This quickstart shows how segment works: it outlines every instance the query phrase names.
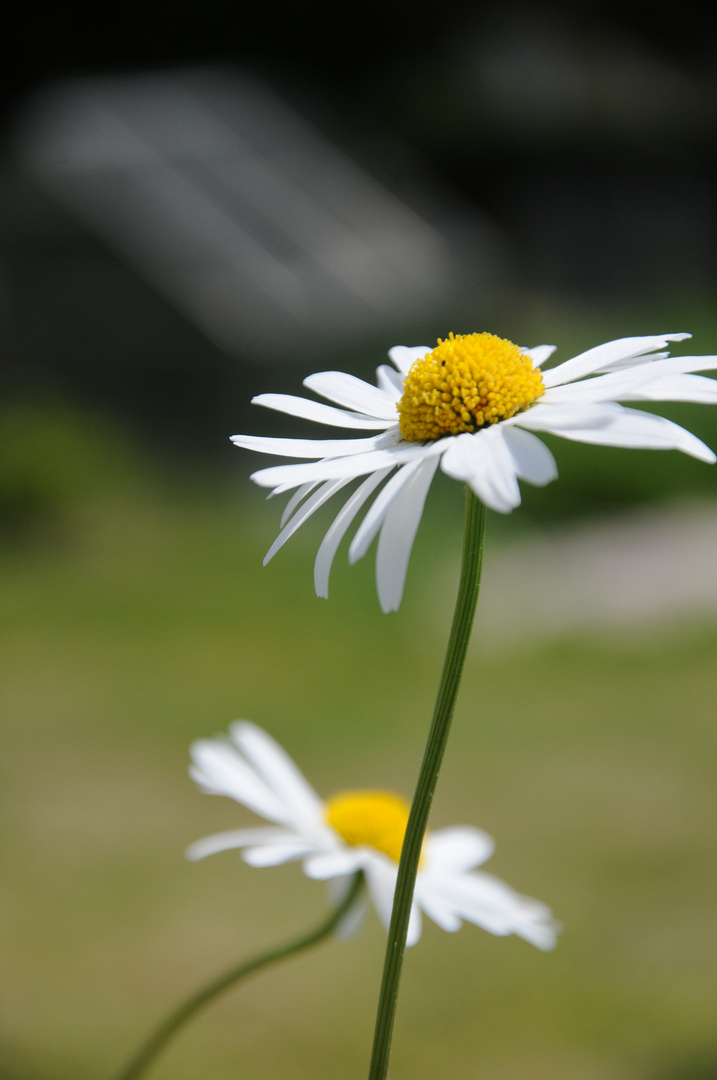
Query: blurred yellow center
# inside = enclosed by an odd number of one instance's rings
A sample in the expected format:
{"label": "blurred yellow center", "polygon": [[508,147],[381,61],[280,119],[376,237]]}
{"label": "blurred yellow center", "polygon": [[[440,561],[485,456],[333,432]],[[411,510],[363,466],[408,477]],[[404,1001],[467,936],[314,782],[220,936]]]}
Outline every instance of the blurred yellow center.
{"label": "blurred yellow center", "polygon": [[415,361],[404,381],[404,393],[398,405],[401,436],[408,441],[425,441],[476,430],[508,418],[528,408],[543,394],[545,389],[539,369],[534,369],[530,358],[511,342],[488,333],[457,335],[450,333],[447,339],[439,340],[436,348],[424,357]]}
{"label": "blurred yellow center", "polygon": [[339,793],[326,801],[325,806],[326,820],[349,846],[369,846],[383,853],[396,862],[399,860],[409,814],[409,804],[402,798],[389,792],[375,791],[351,791]]}

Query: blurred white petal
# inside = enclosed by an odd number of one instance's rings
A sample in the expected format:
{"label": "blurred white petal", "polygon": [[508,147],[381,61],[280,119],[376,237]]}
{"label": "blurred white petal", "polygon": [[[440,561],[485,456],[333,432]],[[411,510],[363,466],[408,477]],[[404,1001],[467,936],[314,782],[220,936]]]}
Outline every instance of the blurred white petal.
{"label": "blurred white petal", "polygon": [[312,821],[322,821],[323,802],[306,780],[291,758],[276,741],[260,728],[246,721],[240,721],[230,725],[231,736],[250,764],[280,797],[283,803],[303,818]]}
{"label": "blurred white petal", "polygon": [[483,831],[469,826],[457,826],[430,832],[423,846],[427,872],[442,874],[447,872],[458,873],[473,869],[491,857],[495,848],[494,840]]}
{"label": "blurred white petal", "polygon": [[[327,803],[322,802],[284,750],[262,730],[245,721],[232,725],[231,733],[236,749],[223,740],[201,740],[193,745],[193,774],[203,789],[226,794],[260,814],[258,792],[266,792],[268,809],[273,811],[272,796],[285,813],[286,828],[256,827],[215,834],[193,843],[186,852],[192,861],[230,849],[241,848],[243,861],[259,869],[301,859],[304,873],[311,879],[333,881],[336,903],[355,874],[362,871],[371,902],[386,929],[390,924],[398,867],[394,858],[375,845],[376,813],[389,806],[387,825],[395,821],[395,805],[403,802],[384,792],[346,792]],[[548,908],[536,901],[520,896],[499,880],[472,870],[491,856],[494,842],[486,833],[469,826],[458,826],[429,833],[424,843],[423,860],[418,872],[406,943],[411,946],[421,938],[421,910],[445,930],[455,932],[463,920],[473,922],[497,935],[516,933],[541,948],[549,948],[555,943],[556,925]],[[343,806],[355,799],[348,841],[330,824],[337,799]],[[364,906],[360,903],[343,917],[342,934],[359,925]],[[206,776],[196,764],[198,758],[207,765],[208,774],[218,769],[213,788],[207,785]],[[360,815],[368,797],[370,807],[363,827]],[[356,841],[362,827],[371,841]]]}
{"label": "blurred white petal", "polygon": [[190,845],[185,852],[186,857],[191,861],[200,860],[210,855],[233,849],[243,848],[248,845],[265,844],[285,841],[292,838],[293,834],[287,830],[265,826],[254,828],[229,831],[209,836]]}

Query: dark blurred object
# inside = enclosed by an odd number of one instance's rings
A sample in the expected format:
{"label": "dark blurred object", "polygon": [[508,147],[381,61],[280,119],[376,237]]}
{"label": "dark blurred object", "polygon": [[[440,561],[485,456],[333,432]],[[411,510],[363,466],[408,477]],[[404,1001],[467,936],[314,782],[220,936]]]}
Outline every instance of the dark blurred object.
{"label": "dark blurred object", "polygon": [[651,1075],[654,1080],[717,1080],[717,1053],[714,1049],[701,1052],[688,1052],[681,1058],[674,1057],[661,1068],[659,1068]]}
{"label": "dark blurred object", "polygon": [[[80,81],[50,87],[27,111],[20,137],[21,164],[53,197],[119,253],[225,351],[240,356],[292,359],[395,331],[398,326],[457,312],[495,288],[505,259],[496,235],[468,205],[449,212],[459,221],[446,232],[440,220],[427,222],[342,153],[258,80],[226,70],[208,70]],[[439,195],[433,198],[440,216],[447,216]]]}
{"label": "dark blurred object", "polygon": [[484,5],[453,38],[450,64],[440,81],[411,83],[409,65],[395,70],[390,92],[404,132],[433,163],[444,162],[444,176],[506,228],[521,256],[526,283],[570,293],[643,296],[658,289],[688,288],[713,283],[717,274],[717,87],[713,67],[715,28],[673,6],[590,4],[574,6],[509,3]]}

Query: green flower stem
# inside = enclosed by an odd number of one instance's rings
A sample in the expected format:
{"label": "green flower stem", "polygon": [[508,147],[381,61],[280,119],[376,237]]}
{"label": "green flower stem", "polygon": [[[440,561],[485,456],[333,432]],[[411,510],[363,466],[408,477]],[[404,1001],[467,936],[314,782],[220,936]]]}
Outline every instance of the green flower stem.
{"label": "green flower stem", "polygon": [[353,878],[349,890],[344,898],[331,912],[328,918],[309,934],[287,944],[250,959],[231,969],[190,997],[163,1022],[141,1048],[126,1068],[118,1075],[117,1080],[136,1080],[147,1068],[172,1037],[193,1015],[221,993],[251,974],[269,965],[298,953],[320,942],[333,932],[356,901],[363,884],[363,874],[360,870]]}
{"label": "green flower stem", "polygon": [[461,573],[455,609],[431,726],[412,804],[400,859],[379,1000],[369,1080],[386,1080],[402,963],[418,866],[428,818],[447,741],[477,604],[482,563],[485,526],[485,507],[466,486],[465,529]]}

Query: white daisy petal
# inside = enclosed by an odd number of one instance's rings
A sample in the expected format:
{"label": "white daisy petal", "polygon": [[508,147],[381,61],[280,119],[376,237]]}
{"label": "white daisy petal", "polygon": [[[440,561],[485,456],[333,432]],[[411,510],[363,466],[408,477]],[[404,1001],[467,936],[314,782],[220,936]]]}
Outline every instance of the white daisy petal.
{"label": "white daisy petal", "polygon": [[365,480],[346,502],[325,535],[317,554],[314,571],[314,582],[316,595],[323,598],[328,597],[330,571],[337,550],[346,532],[363,505],[373,492],[391,471],[390,467],[373,473]]}
{"label": "white daisy petal", "polygon": [[513,932],[527,942],[544,951],[551,951],[557,944],[557,937],[563,927],[554,920],[536,913],[531,916],[526,915],[521,921],[519,928]]}
{"label": "white daisy petal", "polygon": [[482,476],[474,475],[469,482],[476,492],[479,486],[485,492],[488,505],[507,513],[520,504],[521,499],[514,461],[505,441],[505,428],[500,425],[496,425],[479,433],[476,442],[480,441],[488,447],[491,459],[484,485]]}
{"label": "white daisy petal", "polygon": [[680,374],[701,371],[717,371],[717,355],[704,355],[702,356],[684,356],[670,357],[649,366],[660,374]]}
{"label": "white daisy petal", "polygon": [[242,720],[231,725],[230,730],[231,736],[248,761],[278,796],[298,814],[311,821],[323,821],[323,802],[282,747],[265,732],[255,725]]}
{"label": "white daisy petal", "polygon": [[489,859],[494,852],[495,844],[492,838],[481,830],[467,826],[458,826],[434,831],[429,834],[424,844],[424,854],[427,872],[442,874],[449,872],[453,874],[471,870]]}
{"label": "white daisy petal", "polygon": [[434,878],[431,884],[434,891],[453,904],[457,911],[462,913],[465,918],[473,919],[477,916],[490,921],[495,932],[502,932],[514,917],[516,904],[521,898],[502,882],[491,875],[480,872],[451,875],[447,874]]}
{"label": "white daisy petal", "polygon": [[581,442],[635,449],[676,449],[707,463],[715,463],[716,455],[704,443],[685,429],[661,416],[630,409],[613,406],[614,414],[609,424],[600,428],[567,430],[563,429],[560,433],[563,437]]}
{"label": "white daisy petal", "polygon": [[613,403],[587,403],[579,402],[567,404],[554,404],[541,400],[540,403],[506,421],[503,426],[513,425],[532,430],[547,432],[562,435],[571,430],[598,428],[608,425],[612,419]]}
{"label": "white daisy petal", "polygon": [[[354,935],[361,927],[365,919],[368,909],[368,902],[365,897],[360,896],[337,926],[335,932],[337,937],[344,940]],[[337,899],[336,904],[340,903]]]}
{"label": "white daisy petal", "polygon": [[[336,936],[341,939],[347,939],[355,934],[360,928],[364,921],[369,905],[365,894],[361,893],[335,929]],[[354,872],[346,876],[334,878],[328,881],[328,894],[330,903],[334,906],[338,906],[347,896],[353,884],[354,878]]]}
{"label": "white daisy petal", "polygon": [[349,561],[352,565],[365,554],[380,528],[393,502],[398,496],[402,488],[411,478],[420,465],[420,460],[405,465],[388,481],[375,500],[367,513],[352,542],[349,549]]}
{"label": "white daisy petal", "polygon": [[346,411],[307,399],[288,395],[268,393],[256,396],[252,399],[252,403],[304,419],[338,427],[368,429],[384,429],[395,422],[395,416],[391,419],[381,419],[359,413]]}
{"label": "white daisy petal", "polygon": [[415,901],[412,905],[410,914],[406,940],[406,948],[412,948],[420,939],[422,931],[422,922],[421,911],[419,906]]}
{"label": "white daisy petal", "polygon": [[248,845],[277,843],[292,839],[293,834],[286,829],[263,826],[261,827],[229,831],[209,836],[190,845],[185,852],[186,857],[191,861],[196,861],[216,853],[244,847]]}
{"label": "white daisy petal", "polygon": [[607,363],[604,367],[600,367],[596,369],[595,374],[600,374],[604,372],[613,373],[626,369],[637,370],[648,368],[655,362],[666,358],[670,355],[668,351],[659,351],[657,352],[651,352],[637,356],[627,356]]}
{"label": "white daisy petal", "polygon": [[709,404],[717,402],[717,380],[691,374],[669,375],[662,378],[650,381],[618,395],[621,401],[651,400],[656,401],[677,401]]}
{"label": "white daisy petal", "polygon": [[601,370],[606,371],[664,348],[672,341],[681,341],[691,336],[683,333],[667,335],[625,338],[612,341],[593,348],[544,373],[543,378],[545,386],[550,387],[581,378]]}
{"label": "white daisy petal", "polygon": [[509,513],[520,504],[520,496],[514,468],[506,469],[501,467],[505,462],[496,465],[495,455],[490,447],[485,447],[481,459],[476,461],[476,469],[468,480],[468,484],[481,501],[491,509],[501,513]]}
{"label": "white daisy petal", "polygon": [[403,393],[403,378],[401,374],[387,365],[380,365],[377,370],[377,384],[382,391],[391,396],[398,403]]}
{"label": "white daisy petal", "polygon": [[259,486],[268,487],[284,485],[286,490],[304,483],[322,481],[344,477],[358,477],[386,468],[391,468],[426,455],[423,445],[412,443],[394,445],[388,449],[347,457],[326,459],[321,461],[295,465],[274,466],[258,471],[250,476]]}
{"label": "white daisy petal", "polygon": [[556,350],[557,346],[547,345],[542,345],[534,347],[520,349],[523,353],[531,357],[534,367],[541,367],[552,355]]}
{"label": "white daisy petal", "polygon": [[543,486],[556,478],[558,474],[557,466],[552,453],[546,445],[533,434],[519,427],[505,424],[503,433],[517,476],[536,486]]}
{"label": "white daisy petal", "polygon": [[540,407],[574,406],[576,404],[588,405],[596,403],[612,402],[616,400],[614,390],[626,391],[644,383],[645,375],[631,368],[628,373],[613,373],[555,387],[547,390],[540,400]]}
{"label": "white daisy petal", "polygon": [[465,874],[459,877],[446,878],[442,881],[433,880],[422,884],[422,903],[426,903],[426,895],[430,892],[430,903],[445,917],[451,910],[455,918],[470,922],[498,936],[513,934],[522,937],[541,948],[551,948],[555,945],[559,928],[547,907],[527,897],[520,896],[502,882],[485,874]]}
{"label": "white daisy petal", "polygon": [[440,896],[433,894],[429,883],[422,881],[417,884],[416,899],[423,912],[444,931],[454,933],[462,928],[462,919],[456,915],[454,905]]}
{"label": "white daisy petal", "polygon": [[263,565],[267,564],[284,544],[301,526],[309,517],[352,479],[350,476],[342,479],[325,482],[304,504],[296,513],[282,530],[270,548],[263,560]]}
{"label": "white daisy petal", "polygon": [[395,400],[382,390],[364,381],[346,373],[329,371],[314,374],[304,380],[304,385],[321,396],[338,404],[368,417],[381,418],[395,423],[397,419]]}
{"label": "white daisy petal", "polygon": [[433,455],[420,463],[390,505],[381,528],[377,550],[376,573],[377,588],[380,605],[385,613],[398,610],[402,597],[410,555],[429,489],[439,462],[438,455]]}
{"label": "white daisy petal", "polygon": [[440,882],[430,882],[434,901],[442,901],[448,907],[452,906],[455,916],[475,924],[498,936],[515,934],[544,949],[552,948],[556,943],[558,928],[549,909],[538,902],[516,893],[502,882],[486,874],[466,874]]}
{"label": "white daisy petal", "polygon": [[376,852],[365,860],[363,869],[365,874],[369,895],[380,920],[386,930],[389,927],[392,911],[397,872],[397,865],[380,853]]}
{"label": "white daisy petal", "polygon": [[338,440],[317,440],[276,438],[260,436],[243,436],[237,435],[230,438],[235,445],[262,453],[280,456],[315,459],[350,456],[370,452],[386,444],[385,435],[375,436],[366,439]]}
{"label": "white daisy petal", "polygon": [[477,465],[482,459],[481,445],[476,451],[477,440],[470,434],[464,433],[454,438],[445,440],[445,450],[441,457],[441,468],[444,473],[453,478],[467,483],[471,475],[476,471]]}
{"label": "white daisy petal", "polygon": [[362,860],[356,849],[344,848],[339,850],[322,852],[312,855],[304,861],[304,871],[309,878],[317,880],[324,880],[353,873],[362,868]]}
{"label": "white daisy petal", "polygon": [[[294,512],[296,508],[311,491],[316,487],[316,482],[305,484],[298,488],[291,497],[285,507],[281,515],[280,524],[282,528]],[[271,498],[282,492],[278,488],[273,490],[266,498]]]}
{"label": "white daisy petal", "polygon": [[389,358],[403,375],[407,375],[413,363],[417,360],[422,358],[431,352],[431,348],[422,346],[415,347],[395,346],[388,351]]}
{"label": "white daisy petal", "polygon": [[466,434],[453,439],[441,460],[441,467],[447,475],[466,481],[479,498],[490,508],[503,513],[511,512],[520,502],[520,494],[517,482],[515,466],[497,424],[493,428],[485,429],[472,435]]}
{"label": "white daisy petal", "polygon": [[313,845],[309,842],[297,838],[282,844],[276,844],[246,848],[241,855],[244,862],[255,868],[263,868],[280,865],[289,862],[299,860],[312,850]]}
{"label": "white daisy petal", "polygon": [[646,400],[687,401],[710,403],[717,401],[717,380],[695,375],[656,370],[658,365],[648,368],[640,368],[607,374],[549,390],[541,401],[547,404],[582,402],[605,402]]}
{"label": "white daisy petal", "polygon": [[191,745],[191,754],[194,764],[190,769],[190,774],[206,793],[228,796],[263,817],[278,824],[287,824],[287,812],[284,804],[257,775],[231,746],[222,740],[199,740]]}

